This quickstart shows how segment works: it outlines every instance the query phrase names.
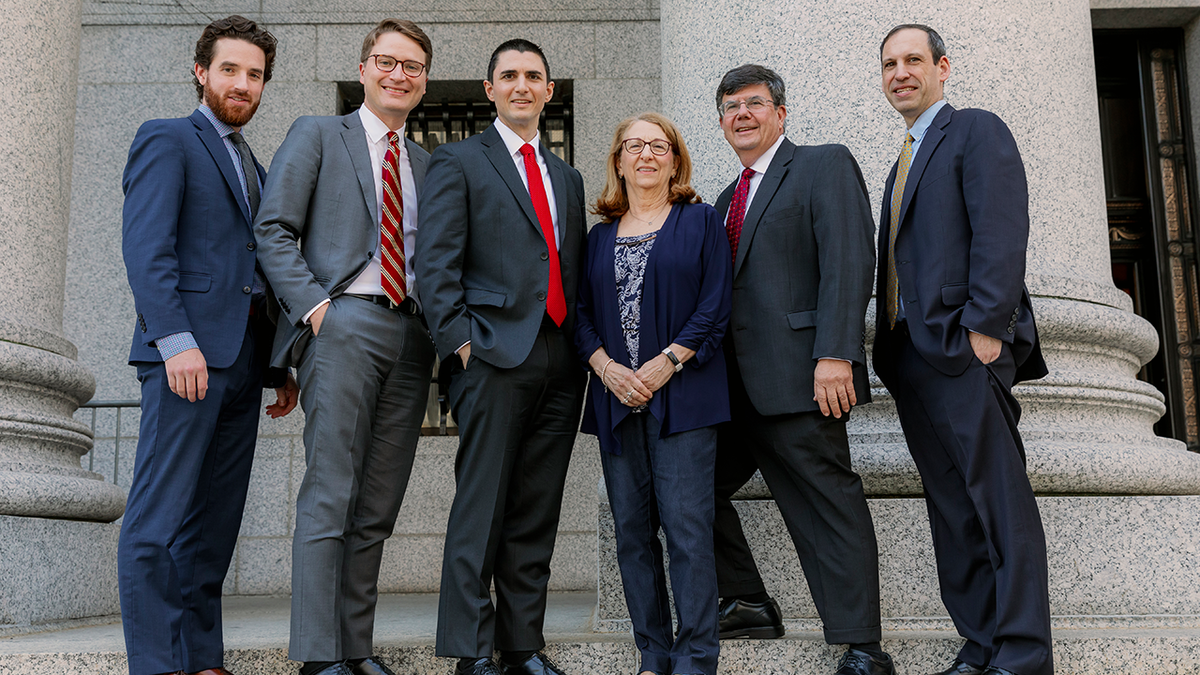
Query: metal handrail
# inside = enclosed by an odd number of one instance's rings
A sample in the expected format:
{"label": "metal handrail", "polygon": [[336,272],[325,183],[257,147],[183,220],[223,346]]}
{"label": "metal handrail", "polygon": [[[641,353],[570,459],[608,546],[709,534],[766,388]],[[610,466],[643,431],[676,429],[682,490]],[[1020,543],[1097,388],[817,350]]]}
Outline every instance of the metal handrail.
{"label": "metal handrail", "polygon": [[[116,415],[114,437],[113,475],[113,484],[117,485],[118,481],[121,435],[121,417],[123,408],[133,408],[140,407],[140,400],[127,399],[129,400],[92,400],[80,405],[81,409],[91,409],[91,428],[94,438],[96,427],[98,410],[104,408],[116,408]],[[88,452],[89,462],[88,470],[93,471],[95,456],[94,448]]]}

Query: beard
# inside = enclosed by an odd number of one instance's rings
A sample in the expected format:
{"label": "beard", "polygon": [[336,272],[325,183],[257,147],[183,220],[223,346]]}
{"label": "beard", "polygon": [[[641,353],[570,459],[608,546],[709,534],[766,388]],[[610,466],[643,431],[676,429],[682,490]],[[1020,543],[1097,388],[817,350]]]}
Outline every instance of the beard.
{"label": "beard", "polygon": [[213,112],[216,118],[225,124],[235,128],[240,128],[250,121],[257,109],[261,100],[256,101],[248,108],[244,109],[236,108],[226,100],[225,96],[219,95],[211,89],[207,81],[204,86],[204,100]]}

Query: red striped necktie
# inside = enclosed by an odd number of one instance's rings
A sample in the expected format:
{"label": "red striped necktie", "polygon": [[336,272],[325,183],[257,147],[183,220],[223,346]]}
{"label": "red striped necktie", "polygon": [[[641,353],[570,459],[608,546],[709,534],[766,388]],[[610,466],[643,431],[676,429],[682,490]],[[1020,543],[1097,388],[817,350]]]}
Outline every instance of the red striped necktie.
{"label": "red striped necktie", "polygon": [[399,172],[399,134],[391,130],[388,134],[388,146],[382,170],[383,197],[381,211],[381,283],[385,296],[398,306],[407,295],[406,264],[403,240],[403,202]]}

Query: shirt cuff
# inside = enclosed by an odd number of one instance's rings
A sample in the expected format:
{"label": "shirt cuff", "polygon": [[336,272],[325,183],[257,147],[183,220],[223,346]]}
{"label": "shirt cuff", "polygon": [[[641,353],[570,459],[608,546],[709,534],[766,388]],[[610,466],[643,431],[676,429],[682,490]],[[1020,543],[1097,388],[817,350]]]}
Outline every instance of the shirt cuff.
{"label": "shirt cuff", "polygon": [[454,351],[457,355],[464,347],[472,343],[469,339],[468,341],[464,342],[459,348]]}
{"label": "shirt cuff", "polygon": [[189,349],[199,348],[194,338],[192,332],[181,332],[157,339],[155,343],[164,361]]}
{"label": "shirt cuff", "polygon": [[839,361],[853,364],[853,360],[845,359],[834,357],[817,357],[817,360],[826,360]]}
{"label": "shirt cuff", "polygon": [[310,318],[317,310],[331,302],[331,300],[327,298],[319,303],[305,314],[302,319],[303,323],[307,326],[310,322]]}

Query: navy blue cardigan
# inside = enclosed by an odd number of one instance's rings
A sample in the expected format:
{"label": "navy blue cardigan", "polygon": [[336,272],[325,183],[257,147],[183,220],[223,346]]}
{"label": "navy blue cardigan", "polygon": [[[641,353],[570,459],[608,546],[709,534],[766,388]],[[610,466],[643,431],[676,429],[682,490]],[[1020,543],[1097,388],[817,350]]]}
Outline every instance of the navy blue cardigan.
{"label": "navy blue cardigan", "polygon": [[[650,400],[649,410],[661,423],[662,436],[721,423],[730,420],[726,365],[721,343],[730,317],[732,264],[727,236],[718,213],[708,204],[675,204],[659,232],[648,259],[643,283],[639,361],[645,364],[673,342],[697,352]],[[631,365],[623,337],[616,288],[614,250],[618,221],[594,225],[588,237],[586,262],[577,305],[576,343],[582,360],[586,361],[601,345],[618,364]],[[586,399],[582,431],[599,436],[601,450],[620,455],[620,440],[613,430],[630,412],[593,374]]]}

